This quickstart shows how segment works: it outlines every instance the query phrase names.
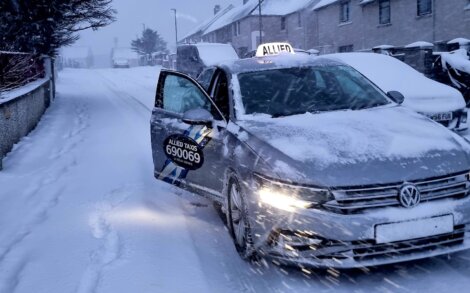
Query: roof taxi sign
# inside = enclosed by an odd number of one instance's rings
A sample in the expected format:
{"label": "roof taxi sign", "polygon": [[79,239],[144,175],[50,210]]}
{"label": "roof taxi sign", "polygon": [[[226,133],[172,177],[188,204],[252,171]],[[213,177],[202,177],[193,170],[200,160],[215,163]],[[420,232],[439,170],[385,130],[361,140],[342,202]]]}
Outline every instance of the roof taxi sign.
{"label": "roof taxi sign", "polygon": [[295,54],[293,47],[290,44],[286,43],[268,43],[264,44],[261,44],[258,48],[256,53],[256,57],[270,56],[282,54],[280,53],[286,53]]}

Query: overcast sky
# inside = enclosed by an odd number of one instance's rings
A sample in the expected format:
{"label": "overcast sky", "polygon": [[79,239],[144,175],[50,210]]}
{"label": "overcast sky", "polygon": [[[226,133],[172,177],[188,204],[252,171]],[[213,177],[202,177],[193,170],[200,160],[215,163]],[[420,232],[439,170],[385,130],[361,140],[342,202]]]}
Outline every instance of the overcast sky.
{"label": "overcast sky", "polygon": [[186,34],[199,23],[212,16],[214,5],[219,4],[223,8],[231,4],[240,5],[244,0],[133,0],[113,0],[113,6],[118,12],[116,22],[107,27],[101,29],[97,31],[85,31],[81,33],[81,38],[74,46],[90,46],[95,55],[105,54],[109,54],[110,50],[114,44],[114,39],[117,38],[119,47],[129,47],[131,40],[136,38],[142,32],[144,23],[148,27],[157,30],[168,43],[170,48],[175,45],[174,14],[170,9],[173,8],[177,9],[179,15],[178,20],[179,38]]}

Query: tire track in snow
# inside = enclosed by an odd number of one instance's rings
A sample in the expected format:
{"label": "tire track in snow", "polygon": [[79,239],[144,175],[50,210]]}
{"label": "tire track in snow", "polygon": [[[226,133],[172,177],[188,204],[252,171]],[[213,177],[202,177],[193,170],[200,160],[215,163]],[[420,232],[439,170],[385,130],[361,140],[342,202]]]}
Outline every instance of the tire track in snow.
{"label": "tire track in snow", "polygon": [[141,100],[134,96],[124,92],[115,89],[119,87],[114,82],[107,77],[101,73],[98,73],[102,79],[106,83],[106,87],[117,96],[123,100],[124,102],[128,104],[132,104],[133,106],[137,106],[141,109],[143,109],[147,112],[152,112],[152,109],[148,106],[144,104]]}
{"label": "tire track in snow", "polygon": [[125,249],[124,244],[119,235],[108,219],[112,212],[130,197],[131,193],[124,188],[113,191],[105,196],[105,201],[96,204],[95,213],[89,218],[89,224],[93,238],[100,240],[100,246],[90,253],[90,263],[82,276],[78,286],[77,293],[91,293],[96,292],[101,283],[105,270],[121,258]]}

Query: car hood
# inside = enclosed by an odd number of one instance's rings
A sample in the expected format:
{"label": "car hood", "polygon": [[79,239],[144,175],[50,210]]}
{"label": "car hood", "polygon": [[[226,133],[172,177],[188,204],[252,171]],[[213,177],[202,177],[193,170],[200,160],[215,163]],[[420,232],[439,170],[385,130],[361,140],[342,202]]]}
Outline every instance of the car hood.
{"label": "car hood", "polygon": [[272,169],[273,174],[268,175],[299,183],[330,187],[352,186],[411,181],[445,175],[470,169],[470,147],[466,140],[427,118],[402,106],[387,106],[378,108],[356,111],[343,111],[315,114],[306,114],[280,118],[256,117],[237,122],[242,132],[246,132],[245,141]]}

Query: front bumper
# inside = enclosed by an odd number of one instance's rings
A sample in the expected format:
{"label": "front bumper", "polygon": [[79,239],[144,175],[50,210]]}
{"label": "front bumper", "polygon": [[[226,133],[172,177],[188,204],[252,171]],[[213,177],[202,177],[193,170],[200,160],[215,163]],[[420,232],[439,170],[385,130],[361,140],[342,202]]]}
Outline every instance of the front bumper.
{"label": "front bumper", "polygon": [[[413,209],[395,208],[378,209],[374,211],[351,215],[338,214],[321,210],[305,210],[281,216],[271,210],[259,213],[254,228],[255,247],[264,255],[279,263],[284,264],[311,267],[353,268],[382,265],[426,258],[470,249],[470,198],[456,200],[451,199],[425,203]],[[446,234],[383,244],[377,243],[375,239],[375,227],[382,224],[402,222],[435,217],[441,215],[453,215],[454,221],[454,232]]]}

